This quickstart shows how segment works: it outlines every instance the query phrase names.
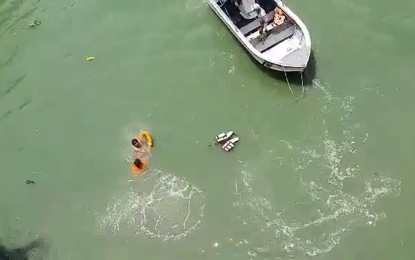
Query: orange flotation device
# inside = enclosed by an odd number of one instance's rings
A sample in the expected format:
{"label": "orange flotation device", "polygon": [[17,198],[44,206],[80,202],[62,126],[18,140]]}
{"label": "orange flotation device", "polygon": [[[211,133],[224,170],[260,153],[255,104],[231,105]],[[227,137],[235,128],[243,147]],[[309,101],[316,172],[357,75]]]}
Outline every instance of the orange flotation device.
{"label": "orange flotation device", "polygon": [[143,162],[141,167],[140,168],[138,167],[134,164],[132,164],[132,171],[134,175],[142,174],[147,166],[147,164]]}
{"label": "orange flotation device", "polygon": [[140,139],[145,138],[147,142],[147,146],[150,148],[154,147],[153,146],[153,140],[151,136],[150,132],[146,131],[142,131],[138,137],[136,138]]}
{"label": "orange flotation device", "polygon": [[[139,136],[135,137],[139,140],[145,138],[147,142],[147,146],[148,148],[152,148],[153,146],[153,140],[151,136],[150,132],[146,131],[142,131]],[[134,175],[141,174],[144,172],[146,167],[147,167],[147,163],[143,162],[141,163],[141,167],[137,167],[133,162],[131,166],[132,167],[132,171]]]}

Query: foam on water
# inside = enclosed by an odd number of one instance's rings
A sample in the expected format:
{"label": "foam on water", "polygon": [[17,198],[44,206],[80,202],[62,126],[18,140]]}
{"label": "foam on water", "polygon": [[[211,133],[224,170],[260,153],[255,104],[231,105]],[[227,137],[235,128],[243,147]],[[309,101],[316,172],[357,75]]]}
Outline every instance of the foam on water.
{"label": "foam on water", "polygon": [[[234,206],[241,211],[238,218],[247,229],[250,234],[247,238],[236,242],[236,246],[245,247],[250,258],[279,256],[275,259],[307,259],[330,251],[340,243],[345,234],[351,232],[358,226],[375,226],[379,220],[386,218],[386,213],[377,211],[376,206],[380,198],[393,195],[398,196],[400,192],[400,180],[378,174],[368,173],[358,165],[349,163],[360,151],[359,145],[363,145],[369,138],[369,133],[361,134],[359,140],[353,133],[359,129],[358,123],[344,128],[342,133],[343,137],[341,141],[336,141],[334,135],[327,130],[320,136],[312,138],[313,142],[311,150],[307,148],[307,142],[297,142],[282,140],[288,149],[297,154],[292,158],[286,158],[278,157],[279,163],[292,168],[298,173],[298,185],[303,188],[308,196],[308,200],[305,204],[313,207],[308,207],[300,212],[310,211],[302,217],[310,216],[308,220],[294,220],[284,208],[277,208],[268,200],[262,181],[260,190],[255,188],[259,173],[249,170],[249,165],[243,165],[240,178],[235,182],[235,192],[238,198]],[[340,119],[341,125],[345,125],[353,111],[354,97],[347,97],[339,105],[343,110],[344,116]],[[320,87],[323,91],[326,102],[323,112],[331,112],[330,106],[336,101],[341,99],[333,97],[319,82]],[[301,210],[302,204],[296,203],[296,209]],[[315,139],[321,140],[320,145],[316,145]]]}
{"label": "foam on water", "polygon": [[200,189],[191,183],[183,179],[170,174],[159,171],[154,171],[146,174],[147,178],[131,182],[133,186],[121,196],[116,196],[109,202],[105,213],[96,215],[99,232],[102,234],[110,234],[115,235],[121,232],[130,235],[144,235],[147,237],[158,238],[164,241],[169,240],[176,240],[184,238],[190,233],[198,228],[204,215],[204,194]]}

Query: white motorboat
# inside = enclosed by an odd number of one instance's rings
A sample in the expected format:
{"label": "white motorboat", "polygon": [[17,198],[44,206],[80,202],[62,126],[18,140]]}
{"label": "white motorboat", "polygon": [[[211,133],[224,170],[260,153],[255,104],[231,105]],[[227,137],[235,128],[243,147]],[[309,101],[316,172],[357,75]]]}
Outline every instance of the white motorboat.
{"label": "white motorboat", "polygon": [[[302,72],[307,66],[311,52],[311,40],[308,30],[305,25],[296,14],[291,11],[281,0],[243,0],[239,1],[231,0],[208,0],[209,5],[233,34],[256,60],[264,66],[274,70],[288,72]],[[259,34],[260,23],[256,15],[246,15],[254,9],[254,4],[258,4],[266,13],[265,33]],[[281,24],[274,22],[275,11],[280,9],[285,19]],[[238,5],[234,2],[242,2]]]}

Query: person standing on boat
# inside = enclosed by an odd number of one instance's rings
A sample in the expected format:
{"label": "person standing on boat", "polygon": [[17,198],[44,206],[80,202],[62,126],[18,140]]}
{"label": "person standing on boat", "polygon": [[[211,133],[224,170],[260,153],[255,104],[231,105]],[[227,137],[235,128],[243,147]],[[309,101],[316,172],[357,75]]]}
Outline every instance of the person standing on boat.
{"label": "person standing on boat", "polygon": [[248,20],[256,18],[260,22],[259,33],[263,34],[265,30],[264,31],[267,21],[267,15],[265,11],[259,4],[254,1],[256,0],[234,0],[236,6],[239,8],[241,16]]}
{"label": "person standing on boat", "polygon": [[257,14],[257,18],[260,23],[259,32],[261,35],[265,32],[267,20],[267,15],[265,11],[259,4],[255,4],[254,7],[254,12],[258,13]]}

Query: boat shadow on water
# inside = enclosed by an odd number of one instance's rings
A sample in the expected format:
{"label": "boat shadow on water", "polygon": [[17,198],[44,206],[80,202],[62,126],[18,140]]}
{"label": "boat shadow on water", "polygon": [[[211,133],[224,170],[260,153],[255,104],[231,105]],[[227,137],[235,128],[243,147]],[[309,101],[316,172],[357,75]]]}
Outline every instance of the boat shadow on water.
{"label": "boat shadow on water", "polygon": [[254,64],[265,74],[279,81],[287,82],[288,79],[289,84],[299,86],[301,87],[306,86],[311,86],[316,75],[316,61],[313,49],[311,51],[309,61],[306,68],[302,73],[298,72],[288,72],[278,71],[272,70],[262,65],[256,61],[248,52],[247,54]]}
{"label": "boat shadow on water", "polygon": [[42,240],[38,239],[33,241],[22,247],[10,248],[5,247],[0,240],[0,260],[20,260],[39,259],[43,259],[39,251],[44,248],[44,244]]}

